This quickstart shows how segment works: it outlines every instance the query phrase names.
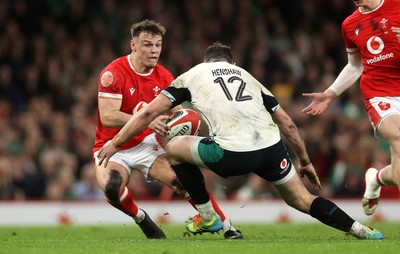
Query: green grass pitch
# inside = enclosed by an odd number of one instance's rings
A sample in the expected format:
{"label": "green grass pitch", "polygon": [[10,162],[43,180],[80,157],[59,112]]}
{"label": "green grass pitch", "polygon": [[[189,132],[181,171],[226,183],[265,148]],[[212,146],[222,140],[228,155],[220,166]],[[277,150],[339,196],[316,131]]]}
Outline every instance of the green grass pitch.
{"label": "green grass pitch", "polygon": [[30,226],[0,227],[0,253],[14,254],[19,253],[38,253],[42,254],[51,253],[97,253],[117,254],[121,253],[158,254],[211,254],[215,253],[228,254],[260,253],[287,254],[302,253],[300,254],[329,253],[342,254],[360,253],[365,254],[372,253],[376,254],[381,253],[386,254],[399,253],[400,227],[400,222],[367,222],[377,228],[385,235],[385,239],[377,241],[358,240],[339,231],[318,223],[256,224],[236,224],[236,228],[243,232],[245,239],[241,240],[225,240],[222,234],[206,234],[194,236],[188,236],[183,225],[165,224],[161,225],[168,238],[164,240],[148,240],[141,232],[138,226],[133,223],[129,225],[104,225],[82,226],[73,225],[61,226]]}

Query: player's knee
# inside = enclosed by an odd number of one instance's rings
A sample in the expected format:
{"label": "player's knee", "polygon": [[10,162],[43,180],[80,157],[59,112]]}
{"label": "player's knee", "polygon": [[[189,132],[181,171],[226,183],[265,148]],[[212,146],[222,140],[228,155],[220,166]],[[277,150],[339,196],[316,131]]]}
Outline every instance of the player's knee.
{"label": "player's knee", "polygon": [[290,206],[299,211],[306,213],[308,213],[312,202],[315,198],[316,196],[313,195],[307,192],[300,192],[302,191],[298,192],[294,195],[285,198],[285,202]]}
{"label": "player's knee", "polygon": [[165,150],[167,154],[167,158],[170,164],[174,165],[178,162],[177,161],[175,158],[174,145],[175,139],[179,138],[180,137],[175,137],[169,141],[165,148]]}
{"label": "player's knee", "polygon": [[119,196],[120,190],[122,183],[122,178],[121,174],[117,171],[115,170],[111,170],[109,176],[108,180],[105,187],[105,194],[110,202],[119,202]]}

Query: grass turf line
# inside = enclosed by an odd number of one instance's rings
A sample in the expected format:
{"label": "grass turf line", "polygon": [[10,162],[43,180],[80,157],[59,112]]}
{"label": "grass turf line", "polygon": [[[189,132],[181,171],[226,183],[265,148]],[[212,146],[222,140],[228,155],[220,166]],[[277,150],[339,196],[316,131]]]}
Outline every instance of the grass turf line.
{"label": "grass turf line", "polygon": [[0,227],[0,253],[10,253],[14,254],[21,253],[43,254],[50,253],[94,253],[98,254],[105,253],[110,254],[127,253],[198,254],[226,253],[231,254],[256,253],[266,253],[317,254],[324,253],[347,254],[356,253],[371,254],[382,253],[386,254],[398,253],[398,242],[400,238],[400,222],[368,222],[367,224],[377,228],[385,235],[385,239],[380,241],[372,241],[358,240],[339,231],[318,223],[259,224],[238,224],[234,226],[244,233],[245,240],[225,240],[222,234],[206,234],[194,236],[186,234],[184,225],[165,224],[161,226],[168,238],[164,240],[147,240],[136,224],[127,225],[59,226]]}

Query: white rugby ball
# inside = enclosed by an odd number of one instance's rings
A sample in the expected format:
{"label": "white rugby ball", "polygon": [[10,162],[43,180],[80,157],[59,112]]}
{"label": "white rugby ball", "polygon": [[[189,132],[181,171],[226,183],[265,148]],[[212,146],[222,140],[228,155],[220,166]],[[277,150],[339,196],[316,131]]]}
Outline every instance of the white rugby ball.
{"label": "white rugby ball", "polygon": [[197,135],[199,131],[201,122],[201,116],[195,111],[191,109],[180,109],[173,113],[170,117],[166,122],[170,129],[165,137],[169,140],[176,136],[187,135]]}

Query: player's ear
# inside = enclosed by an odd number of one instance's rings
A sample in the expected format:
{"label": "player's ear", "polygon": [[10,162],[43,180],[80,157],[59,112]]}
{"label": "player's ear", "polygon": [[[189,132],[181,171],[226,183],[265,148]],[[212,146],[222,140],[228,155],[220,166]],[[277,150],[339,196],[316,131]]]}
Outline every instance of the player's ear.
{"label": "player's ear", "polygon": [[132,39],[131,38],[130,45],[132,51],[136,51],[136,45],[134,40]]}

